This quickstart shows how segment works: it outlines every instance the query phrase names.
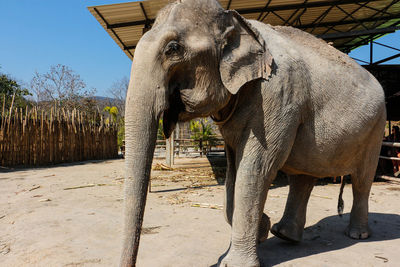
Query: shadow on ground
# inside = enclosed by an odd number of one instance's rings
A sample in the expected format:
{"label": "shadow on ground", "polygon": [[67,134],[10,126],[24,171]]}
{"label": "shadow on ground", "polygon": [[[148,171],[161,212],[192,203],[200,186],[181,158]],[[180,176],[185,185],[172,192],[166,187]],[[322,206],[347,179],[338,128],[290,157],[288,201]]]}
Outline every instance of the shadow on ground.
{"label": "shadow on ground", "polygon": [[[226,175],[226,170],[227,166],[226,157],[222,155],[212,155],[214,156],[207,155],[207,158],[211,166],[213,172],[219,184],[224,184],[225,179]],[[270,187],[271,189],[281,187],[288,186],[288,177],[283,171],[278,171],[277,176],[273,182]],[[316,185],[317,186],[333,183],[333,177],[328,177],[326,178],[321,178],[317,180]],[[346,177],[346,183],[351,183],[350,177]],[[340,178],[338,178],[335,183],[340,183]]]}
{"label": "shadow on ground", "polygon": [[51,168],[75,166],[90,164],[112,163],[114,161],[122,159],[123,158],[119,156],[118,158],[103,159],[97,160],[90,160],[73,162],[61,163],[52,164],[40,166],[24,166],[6,167],[0,166],[0,173],[8,173],[22,171],[38,170]]}
{"label": "shadow on ground", "polygon": [[[262,266],[272,266],[284,263],[292,260],[323,253],[344,249],[361,242],[375,242],[398,239],[400,238],[400,215],[395,214],[373,213],[369,213],[369,224],[372,231],[372,236],[365,240],[357,240],[351,239],[344,235],[344,231],[349,222],[349,212],[341,217],[336,215],[325,218],[314,225],[306,228],[303,237],[303,241],[297,244],[293,244],[282,240],[274,236],[258,246],[258,252]],[[225,255],[225,254],[220,257],[219,263]],[[210,267],[217,267],[217,264]]]}
{"label": "shadow on ground", "polygon": [[221,155],[215,156],[207,155],[207,158],[211,166],[212,170],[219,185],[224,184],[226,175],[226,170],[227,164],[226,157]]}

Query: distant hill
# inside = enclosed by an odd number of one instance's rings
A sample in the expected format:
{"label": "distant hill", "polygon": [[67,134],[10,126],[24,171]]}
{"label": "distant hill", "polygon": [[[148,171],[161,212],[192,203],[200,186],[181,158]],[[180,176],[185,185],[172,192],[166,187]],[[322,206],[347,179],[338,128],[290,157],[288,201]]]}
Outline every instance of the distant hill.
{"label": "distant hill", "polygon": [[99,106],[105,105],[106,106],[115,106],[120,107],[118,106],[124,105],[124,101],[123,101],[113,98],[101,96],[94,96],[90,98],[94,99],[97,102]]}

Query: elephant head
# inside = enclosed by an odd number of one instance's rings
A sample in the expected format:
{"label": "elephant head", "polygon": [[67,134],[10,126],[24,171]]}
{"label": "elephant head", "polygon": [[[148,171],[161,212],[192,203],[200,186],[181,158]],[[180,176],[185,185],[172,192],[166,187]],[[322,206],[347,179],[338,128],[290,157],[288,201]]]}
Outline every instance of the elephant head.
{"label": "elephant head", "polygon": [[125,121],[126,129],[126,161],[124,228],[124,237],[121,266],[135,266],[152,161],[156,140],[159,117],[163,116],[164,133],[168,138],[178,121],[185,121],[197,117],[213,116],[220,117],[219,112],[227,106],[232,98],[244,84],[255,79],[268,78],[271,72],[272,58],[258,32],[235,11],[225,11],[216,0],[183,0],[170,4],[160,11],[151,30],[145,33],[138,43],[134,57],[126,103]]}

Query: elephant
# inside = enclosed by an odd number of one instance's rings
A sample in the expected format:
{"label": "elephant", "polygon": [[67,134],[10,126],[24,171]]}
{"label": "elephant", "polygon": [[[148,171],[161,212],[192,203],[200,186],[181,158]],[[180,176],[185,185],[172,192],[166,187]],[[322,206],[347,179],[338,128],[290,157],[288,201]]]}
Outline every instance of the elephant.
{"label": "elephant", "polygon": [[215,121],[224,139],[227,161],[227,171],[225,185],[225,219],[231,226],[230,248],[220,262],[220,266],[261,266],[256,248],[268,235],[270,223],[268,216],[263,213],[269,187],[280,169],[289,176],[289,194],[283,216],[270,230],[276,237],[298,243],[302,238],[306,217],[307,202],[317,178],[351,175],[353,201],[349,224],[345,232],[350,238],[363,239],[370,235],[368,224],[368,199],[376,168],[386,119],[386,113],[383,89],[373,76],[349,57],[322,40],[292,27],[273,26],[244,18],[235,11],[223,9],[216,0],[178,0],[160,10],[152,28],[143,35],[136,46],[126,102],[125,123],[126,140],[123,243],[120,266],[135,266],[157,133],[158,121],[162,117],[165,136],[170,136],[177,122],[209,116]]}

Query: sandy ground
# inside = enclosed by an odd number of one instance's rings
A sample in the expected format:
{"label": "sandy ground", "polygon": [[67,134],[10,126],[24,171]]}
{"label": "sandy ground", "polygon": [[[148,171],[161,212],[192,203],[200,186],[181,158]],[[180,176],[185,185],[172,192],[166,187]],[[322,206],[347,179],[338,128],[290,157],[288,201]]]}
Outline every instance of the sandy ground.
{"label": "sandy ground", "polygon": [[[0,266],[117,266],[119,259],[123,189],[123,160],[110,160],[46,168],[14,170],[0,173]],[[224,218],[221,206],[223,202],[223,186],[219,185],[206,159],[178,159],[175,171],[152,171],[152,192],[148,196],[137,266],[214,266],[229,246],[230,229]],[[370,198],[370,225],[374,236],[364,241],[357,241],[347,238],[343,233],[348,222],[352,199],[351,186],[347,185],[344,192],[345,214],[342,218],[336,215],[336,208],[339,184],[318,185],[314,188],[309,204],[304,241],[297,245],[289,244],[271,235],[259,248],[259,254],[264,266],[400,266],[400,182],[377,182],[373,186]],[[288,191],[288,186],[275,184],[269,193],[265,211],[271,218],[273,224],[281,218]],[[217,179],[223,174],[217,167]]]}

